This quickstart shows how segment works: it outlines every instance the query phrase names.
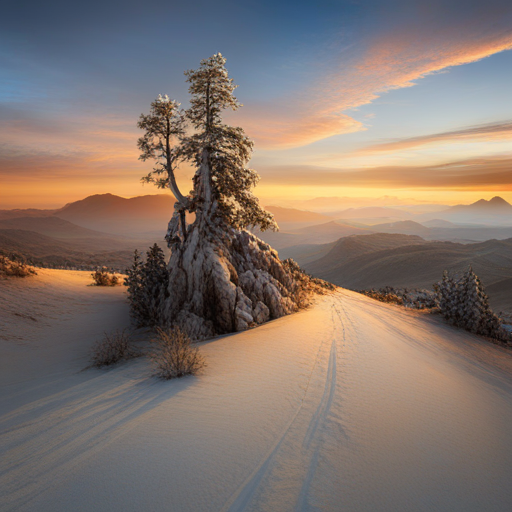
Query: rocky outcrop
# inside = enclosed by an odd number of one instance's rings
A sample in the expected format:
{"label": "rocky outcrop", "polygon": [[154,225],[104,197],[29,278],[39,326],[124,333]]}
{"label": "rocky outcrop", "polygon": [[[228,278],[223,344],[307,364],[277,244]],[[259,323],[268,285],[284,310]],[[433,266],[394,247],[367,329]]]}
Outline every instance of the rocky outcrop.
{"label": "rocky outcrop", "polygon": [[192,338],[201,339],[224,333],[242,331],[250,327],[298,310],[304,301],[305,290],[270,246],[246,230],[238,231],[229,226],[219,217],[212,219],[201,216],[187,230],[186,239],[176,237],[177,223],[171,221],[168,236],[172,251],[168,267],[169,273],[169,296],[163,307],[162,316],[165,324],[176,324],[188,332]]}

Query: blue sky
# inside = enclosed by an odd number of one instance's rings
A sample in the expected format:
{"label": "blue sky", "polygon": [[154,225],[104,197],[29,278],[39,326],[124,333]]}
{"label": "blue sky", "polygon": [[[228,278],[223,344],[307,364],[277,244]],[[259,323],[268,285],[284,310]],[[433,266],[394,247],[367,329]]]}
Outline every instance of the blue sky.
{"label": "blue sky", "polygon": [[[187,89],[182,71],[198,66],[200,60],[220,50],[228,59],[227,66],[238,87],[237,95],[246,107],[228,117],[229,122],[243,126],[257,144],[252,165],[263,175],[259,192],[265,199],[304,198],[327,195],[378,197],[387,194],[453,203],[499,194],[512,200],[512,165],[506,173],[508,158],[512,163],[512,100],[512,4],[501,0],[479,2],[461,1],[388,2],[111,2],[6,2],[0,22],[0,207],[57,206],[92,193],[112,192],[127,196],[154,192],[137,181],[148,169],[136,159],[137,117],[159,93],[165,93],[187,105]],[[184,167],[180,174],[182,181],[189,178],[191,170]],[[422,174],[430,173],[437,178],[426,184]],[[461,179],[453,180],[454,164]],[[423,137],[420,144],[408,140]]]}

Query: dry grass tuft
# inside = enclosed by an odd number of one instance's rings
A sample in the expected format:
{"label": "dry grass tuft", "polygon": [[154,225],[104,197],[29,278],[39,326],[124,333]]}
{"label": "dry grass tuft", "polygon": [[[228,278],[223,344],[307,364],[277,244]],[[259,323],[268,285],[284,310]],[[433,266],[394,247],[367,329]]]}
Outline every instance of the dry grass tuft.
{"label": "dry grass tuft", "polygon": [[91,362],[92,366],[99,367],[115,364],[121,360],[127,360],[141,355],[131,347],[130,344],[131,339],[129,334],[124,330],[117,330],[110,334],[109,333],[105,333],[103,340],[98,341],[92,348],[91,357]]}
{"label": "dry grass tuft", "polygon": [[190,337],[177,326],[169,330],[156,329],[157,337],[152,340],[154,347],[150,354],[150,356],[155,368],[155,375],[166,380],[196,374],[206,366],[203,356],[199,352],[198,347],[193,347]]}
{"label": "dry grass tuft", "polygon": [[0,276],[15,277],[26,277],[34,275],[38,275],[34,268],[19,261],[14,261],[10,259],[5,256],[0,256]]}
{"label": "dry grass tuft", "polygon": [[93,279],[95,286],[115,286],[121,284],[121,277],[113,273],[108,272],[105,268],[101,269],[102,270],[97,270],[93,273],[91,275]]}

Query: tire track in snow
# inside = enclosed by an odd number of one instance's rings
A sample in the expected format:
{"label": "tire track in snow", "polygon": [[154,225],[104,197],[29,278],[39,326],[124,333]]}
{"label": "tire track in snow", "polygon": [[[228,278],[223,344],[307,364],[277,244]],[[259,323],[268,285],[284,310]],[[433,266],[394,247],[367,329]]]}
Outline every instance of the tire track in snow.
{"label": "tire track in snow", "polygon": [[[322,433],[336,395],[338,343],[345,344],[345,327],[341,313],[333,301],[331,307],[332,335],[321,343],[299,407],[280,435],[258,465],[231,497],[221,510],[228,512],[235,512],[253,509],[284,510],[280,508],[276,508],[270,503],[266,508],[261,508],[260,501],[266,502],[268,497],[273,500],[271,475],[274,469],[282,473],[283,466],[296,470],[286,488],[295,487],[295,499],[285,500],[288,504],[295,503],[293,510],[302,510],[307,507],[308,491],[315,474],[322,446]],[[311,389],[320,383],[322,387],[321,392]],[[328,350],[327,362],[321,355]],[[280,491],[273,493],[280,498]],[[336,302],[340,302],[340,297],[335,297]],[[330,342],[330,349],[324,346]]]}

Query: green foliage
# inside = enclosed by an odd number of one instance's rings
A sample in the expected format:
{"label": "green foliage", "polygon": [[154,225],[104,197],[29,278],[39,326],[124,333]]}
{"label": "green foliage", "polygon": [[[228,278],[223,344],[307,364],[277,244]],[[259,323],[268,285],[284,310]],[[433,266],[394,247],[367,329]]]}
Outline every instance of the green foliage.
{"label": "green foliage", "polygon": [[[138,141],[141,161],[152,159],[156,161],[155,168],[141,181],[155,184],[160,188],[170,188],[178,201],[178,206],[171,222],[167,236],[169,243],[186,238],[185,211],[208,210],[207,215],[219,215],[236,230],[258,225],[262,231],[277,228],[273,215],[262,208],[251,190],[260,180],[258,173],[248,167],[254,144],[245,134],[243,128],[230,126],[222,122],[222,112],[228,108],[235,110],[242,106],[233,94],[236,88],[225,67],[226,60],[219,52],[208,59],[202,60],[199,68],[185,73],[190,84],[189,91],[191,95],[190,107],[185,113],[179,108],[180,104],[166,96],[159,96],[151,105],[150,114],[141,116],[137,126],[146,132]],[[181,161],[188,161],[197,167],[193,190],[190,196],[183,196],[176,183],[174,172]],[[186,137],[186,123],[187,119],[195,131]],[[213,200],[216,208],[210,209]]]}
{"label": "green foliage", "polygon": [[163,302],[168,295],[167,289],[168,283],[168,273],[164,255],[162,249],[155,243],[147,252],[145,261],[143,261],[138,251],[135,251],[132,266],[126,270],[127,276],[124,283],[128,288],[128,293],[131,315],[138,326],[151,326],[158,325],[161,317],[161,309]]}
{"label": "green foliage", "polygon": [[257,172],[247,167],[252,154],[253,143],[245,134],[242,128],[229,126],[222,122],[222,113],[227,107],[236,110],[242,105],[238,102],[233,93],[236,88],[225,67],[226,59],[219,53],[201,62],[199,69],[186,71],[187,80],[190,84],[189,91],[192,96],[186,115],[197,132],[191,136],[183,139],[182,146],[183,154],[199,168],[203,165],[207,170],[206,174],[196,173],[194,190],[199,201],[204,200],[204,187],[211,187],[214,197],[218,204],[218,211],[227,223],[237,229],[241,229],[258,225],[262,231],[277,228],[273,215],[262,208],[251,190],[260,180]]}

